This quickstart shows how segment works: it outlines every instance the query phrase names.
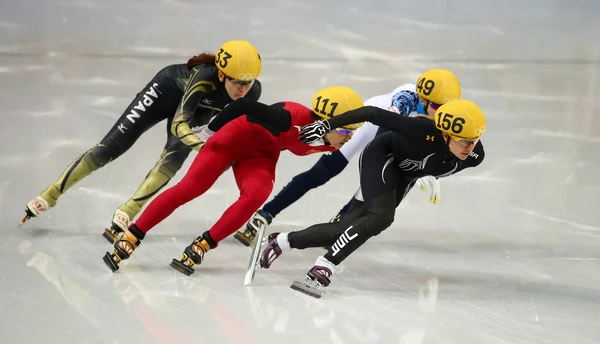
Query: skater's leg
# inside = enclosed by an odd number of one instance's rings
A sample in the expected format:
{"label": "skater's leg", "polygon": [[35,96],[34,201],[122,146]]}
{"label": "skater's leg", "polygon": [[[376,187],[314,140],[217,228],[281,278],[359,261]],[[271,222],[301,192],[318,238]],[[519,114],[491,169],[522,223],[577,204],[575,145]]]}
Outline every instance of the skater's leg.
{"label": "skater's leg", "polygon": [[142,232],[146,233],[176,210],[177,208],[203,194],[213,185],[218,178],[226,169],[232,161],[231,157],[225,151],[218,149],[212,149],[213,146],[208,145],[199,152],[187,173],[179,183],[161,193],[153,200],[149,203],[144,211],[134,225],[138,227]]}
{"label": "skater's leg", "polygon": [[235,162],[232,168],[240,194],[238,200],[231,205],[209,231],[211,237],[217,242],[222,240],[230,235],[243,225],[252,215],[265,201],[271,193],[274,184],[276,159],[268,157],[245,159]]}
{"label": "skater's leg", "polygon": [[299,199],[310,190],[318,187],[324,184],[334,177],[341,173],[348,164],[348,160],[338,150],[329,154],[323,154],[311,169],[297,175],[270,201],[264,205],[263,210],[267,212],[273,217],[277,216],[280,212],[288,207]]}
{"label": "skater's leg", "polygon": [[[340,222],[334,223],[326,223],[316,224],[300,231],[291,232],[287,234],[287,240],[289,243],[289,247],[295,249],[302,249],[314,247],[330,247],[344,231],[344,230],[356,220],[365,214],[366,208],[363,202],[353,199],[351,202],[352,206],[351,210]],[[284,240],[278,240],[284,244],[285,246]]]}
{"label": "skater's leg", "polygon": [[236,233],[234,237],[246,246],[252,245],[258,228],[261,226],[266,227],[271,223],[274,217],[299,199],[310,190],[322,185],[340,173],[348,164],[348,160],[340,151],[336,151],[329,154],[322,155],[312,168],[302,173],[295,176],[274,198],[263,206],[263,208],[257,211],[247,224],[245,230],[241,230]]}
{"label": "skater's leg", "polygon": [[[127,259],[145,236],[147,232],[171,214],[175,209],[201,195],[210,188],[231,162],[230,156],[222,150],[214,149],[207,145],[196,157],[189,170],[179,183],[160,194],[151,202],[136,222],[130,225],[123,235],[115,244],[115,250],[112,255],[107,252],[104,258],[105,263],[114,273],[118,268],[118,263],[123,259]],[[199,236],[199,243],[193,249],[203,249],[205,245],[208,251],[209,244]]]}
{"label": "skater's leg", "polygon": [[311,247],[328,247],[332,245],[339,236],[343,234],[344,229],[355,220],[359,218],[365,213],[366,209],[363,202],[353,199],[350,204],[348,214],[340,222],[332,223],[331,222],[314,225],[304,230],[294,232],[272,233],[268,238],[268,246],[263,250],[260,264],[262,268],[269,268],[274,261],[286,251],[293,249],[303,249]]}
{"label": "skater's leg", "polygon": [[[145,131],[163,119],[164,110],[171,108],[175,109],[177,104],[168,98],[159,98],[155,85],[151,82],[144,91],[140,92],[127,108],[119,119],[106,135],[99,143],[75,159],[61,174],[57,180],[52,183],[33,200],[28,203],[26,211],[28,215],[24,220],[32,216],[37,216],[56,204],[59,197],[75,184],[96,170],[116,159],[129,149]],[[134,120],[132,116],[132,111],[138,111],[139,104],[144,102],[150,96],[155,100],[150,106],[144,107],[146,111],[142,117]]]}
{"label": "skater's leg", "polygon": [[268,197],[274,183],[276,158],[270,157],[261,157],[263,158],[238,159],[232,167],[240,193],[239,199],[227,209],[213,227],[194,240],[192,244],[185,249],[182,260],[172,260],[171,267],[187,275],[194,273],[193,265],[201,263],[207,251],[216,247],[219,242],[234,232],[260,207]]}
{"label": "skater's leg", "polygon": [[172,179],[183,164],[191,152],[191,148],[182,143],[178,138],[169,133],[163,152],[153,168],[149,172],[131,198],[118,208],[127,216],[125,223],[117,220],[113,219],[113,224],[118,226],[122,230],[128,227],[128,222],[136,216],[140,212],[142,207],[164,187]]}

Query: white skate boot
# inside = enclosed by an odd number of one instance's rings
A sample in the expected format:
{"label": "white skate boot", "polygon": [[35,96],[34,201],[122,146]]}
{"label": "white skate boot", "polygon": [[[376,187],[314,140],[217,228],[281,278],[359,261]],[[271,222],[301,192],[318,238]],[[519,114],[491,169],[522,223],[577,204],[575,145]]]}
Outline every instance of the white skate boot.
{"label": "white skate boot", "polygon": [[129,227],[130,221],[129,215],[120,209],[117,209],[114,215],[112,220],[111,227],[106,229],[103,234],[104,237],[109,243],[114,244],[117,239],[119,234],[124,232]]}
{"label": "white skate boot", "polygon": [[234,238],[238,240],[241,243],[246,246],[252,246],[257,232],[261,227],[265,229],[273,220],[273,216],[268,213],[262,209],[259,209],[248,222],[244,231],[240,230],[234,234]]}
{"label": "white skate boot", "polygon": [[42,213],[48,210],[50,207],[49,203],[45,199],[38,195],[36,198],[28,202],[26,206],[26,215],[23,219],[20,225],[23,225],[26,221],[32,217],[37,217]]}

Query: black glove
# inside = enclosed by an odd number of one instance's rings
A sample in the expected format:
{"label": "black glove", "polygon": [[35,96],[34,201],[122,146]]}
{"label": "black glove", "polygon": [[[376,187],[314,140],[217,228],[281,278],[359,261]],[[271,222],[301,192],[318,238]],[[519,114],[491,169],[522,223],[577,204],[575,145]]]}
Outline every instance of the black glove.
{"label": "black glove", "polygon": [[306,144],[312,144],[317,143],[321,141],[325,142],[324,138],[325,134],[331,131],[331,126],[327,120],[319,120],[311,124],[305,126],[300,129],[299,133],[299,137],[300,141]]}

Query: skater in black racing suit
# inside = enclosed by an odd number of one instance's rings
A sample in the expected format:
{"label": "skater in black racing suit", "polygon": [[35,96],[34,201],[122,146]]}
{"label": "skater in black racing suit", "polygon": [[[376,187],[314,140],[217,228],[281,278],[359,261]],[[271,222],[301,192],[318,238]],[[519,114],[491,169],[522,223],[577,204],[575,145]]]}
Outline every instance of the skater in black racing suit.
{"label": "skater in black racing suit", "polygon": [[[438,108],[433,121],[429,118],[403,117],[376,107],[364,107],[327,120],[322,121],[303,127],[300,139],[307,143],[318,142],[326,132],[347,124],[366,121],[390,130],[375,137],[365,148],[360,158],[360,189],[352,201],[349,211],[340,222],[318,224],[297,232],[270,234],[268,247],[263,251],[261,262],[262,268],[269,268],[272,262],[285,250],[327,246],[329,252],[317,259],[315,265],[307,274],[309,285],[315,280],[319,286],[327,286],[337,266],[370,238],[379,234],[393,223],[396,209],[419,177],[430,175],[440,178],[449,176],[470,167],[477,167],[484,158],[483,146],[479,139],[486,129],[486,121],[483,113],[475,103],[465,100],[453,100]],[[312,295],[313,289],[307,286],[298,288]]]}

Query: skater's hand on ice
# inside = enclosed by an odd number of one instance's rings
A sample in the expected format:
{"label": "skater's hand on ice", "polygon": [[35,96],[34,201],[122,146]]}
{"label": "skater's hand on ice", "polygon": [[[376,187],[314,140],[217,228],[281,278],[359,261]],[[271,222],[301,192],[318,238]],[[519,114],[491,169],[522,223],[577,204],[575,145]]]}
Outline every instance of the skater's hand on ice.
{"label": "skater's hand on ice", "polygon": [[324,139],[325,137],[325,142],[328,142],[329,144],[337,149],[340,149],[345,143],[349,141],[352,136],[351,134],[343,134],[336,130],[334,130],[325,134]]}
{"label": "skater's hand on ice", "polygon": [[421,191],[426,191],[429,186],[431,188],[430,201],[435,204],[439,203],[441,199],[441,187],[438,179],[432,176],[426,176],[418,179],[416,184],[420,187]]}
{"label": "skater's hand on ice", "polygon": [[325,134],[331,131],[331,126],[327,120],[320,120],[305,126],[300,129],[299,133],[299,137],[300,141],[306,144],[312,144],[322,142]]}

